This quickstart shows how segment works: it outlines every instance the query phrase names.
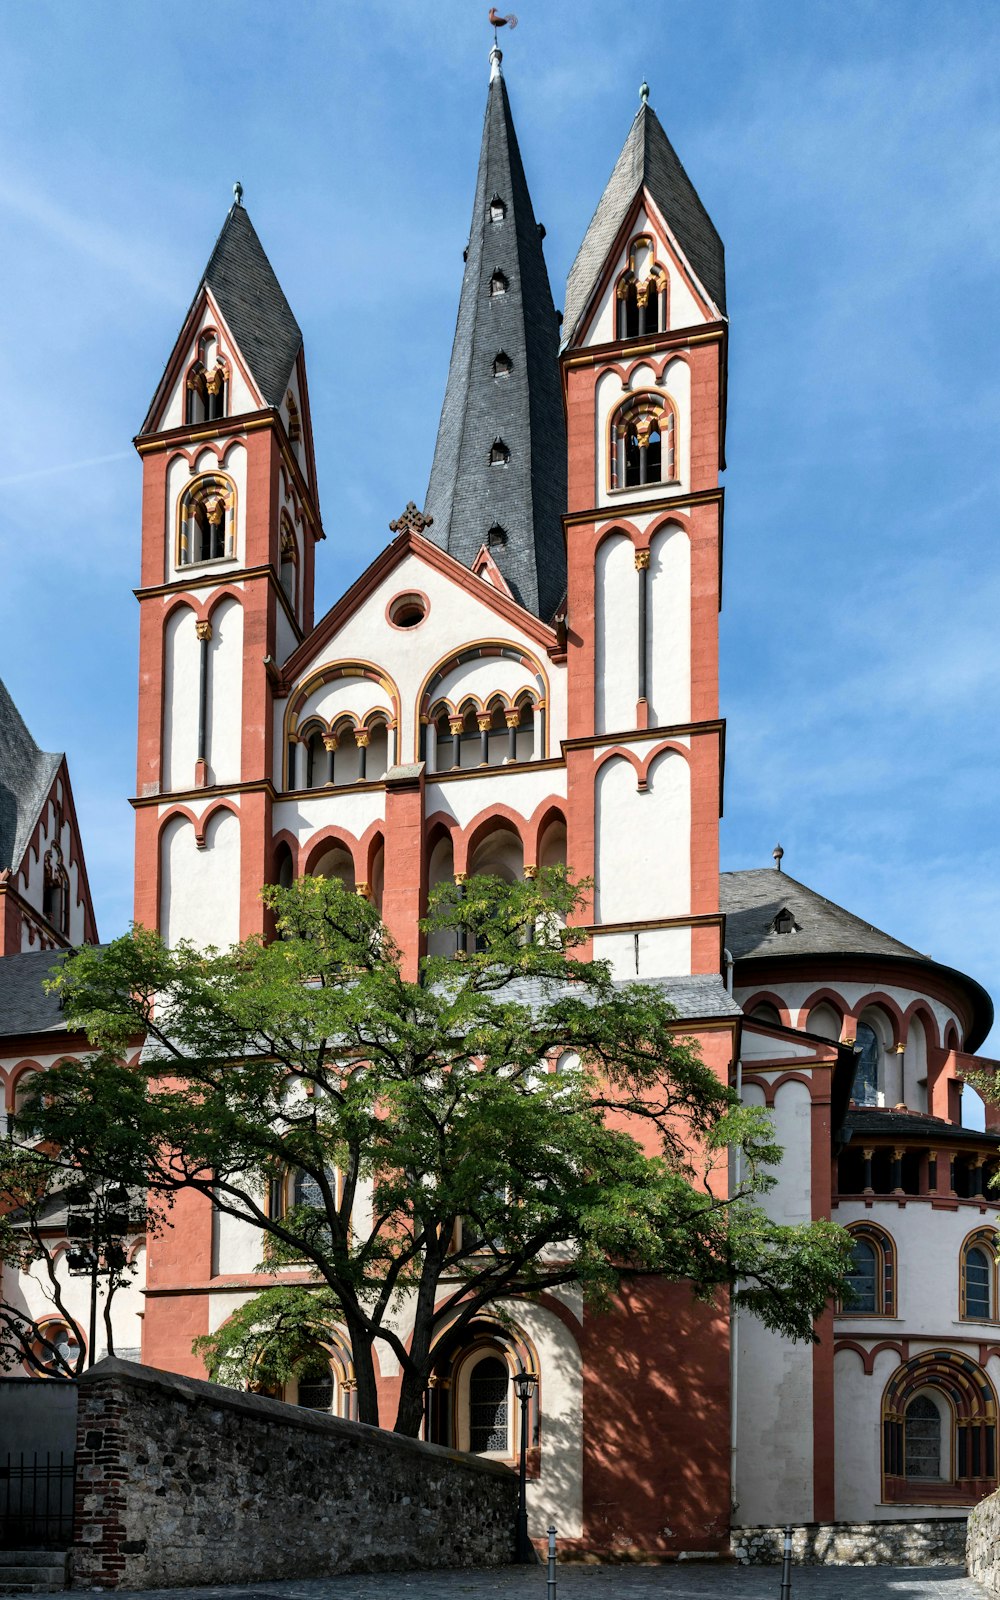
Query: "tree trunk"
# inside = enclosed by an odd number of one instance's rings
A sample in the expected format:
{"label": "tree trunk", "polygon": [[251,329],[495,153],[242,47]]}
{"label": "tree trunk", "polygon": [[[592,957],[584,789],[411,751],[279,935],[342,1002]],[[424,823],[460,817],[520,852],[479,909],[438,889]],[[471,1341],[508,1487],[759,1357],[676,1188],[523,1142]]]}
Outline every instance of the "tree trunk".
{"label": "tree trunk", "polygon": [[357,1420],[375,1426],[379,1426],[379,1403],[371,1338],[364,1325],[349,1317],[345,1317],[350,1340],[357,1397]]}
{"label": "tree trunk", "polygon": [[425,1371],[406,1368],[403,1373],[394,1431],[414,1438],[418,1437],[425,1413],[425,1398],[427,1379]]}

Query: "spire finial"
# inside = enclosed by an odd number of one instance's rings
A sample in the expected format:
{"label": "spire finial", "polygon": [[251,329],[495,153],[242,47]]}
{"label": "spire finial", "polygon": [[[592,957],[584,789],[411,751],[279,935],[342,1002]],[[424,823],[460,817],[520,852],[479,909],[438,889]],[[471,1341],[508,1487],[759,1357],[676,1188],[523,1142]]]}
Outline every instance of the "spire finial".
{"label": "spire finial", "polygon": [[243,185],[238,179],[233,186],[233,191],[236,206],[242,206],[243,190]]}
{"label": "spire finial", "polygon": [[490,52],[490,82],[499,77],[502,77],[501,65],[503,57],[502,52],[495,43]]}
{"label": "spire finial", "polygon": [[491,79],[499,74],[499,65],[502,60],[502,55],[498,48],[498,30],[506,25],[512,29],[516,28],[518,20],[515,14],[500,15],[495,6],[491,6],[488,16],[488,20],[493,29],[494,35],[494,47],[490,54],[491,68]]}
{"label": "spire finial", "polygon": [[650,91],[648,83],[644,78],[640,86],[640,93],[641,105],[644,106],[648,104]]}
{"label": "spire finial", "polygon": [[775,864],[776,871],[782,871],[782,860],[784,853],[783,847],[778,843],[772,853]]}

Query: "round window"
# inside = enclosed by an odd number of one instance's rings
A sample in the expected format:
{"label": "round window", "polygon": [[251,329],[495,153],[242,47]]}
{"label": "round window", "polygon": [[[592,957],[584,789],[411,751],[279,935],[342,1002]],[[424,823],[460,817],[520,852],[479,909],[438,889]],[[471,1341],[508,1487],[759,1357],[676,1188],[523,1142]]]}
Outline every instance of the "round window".
{"label": "round window", "polygon": [[419,593],[405,593],[394,598],[388,609],[388,616],[393,625],[400,628],[412,628],[418,626],[427,615],[428,605],[426,598]]}

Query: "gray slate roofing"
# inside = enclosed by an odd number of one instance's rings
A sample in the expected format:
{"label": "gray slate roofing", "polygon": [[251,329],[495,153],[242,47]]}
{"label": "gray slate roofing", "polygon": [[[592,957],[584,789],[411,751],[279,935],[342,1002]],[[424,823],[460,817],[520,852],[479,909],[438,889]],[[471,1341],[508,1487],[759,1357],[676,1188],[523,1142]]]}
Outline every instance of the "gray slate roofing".
{"label": "gray slate roofing", "polygon": [[[809,955],[878,955],[927,961],[927,957],[877,929],[774,867],[722,873],[720,877],[720,909],[726,914],[726,944],[736,960]],[[785,907],[792,914],[798,930],[783,934],[775,933],[772,922]]]}
{"label": "gray slate roofing", "polygon": [[[425,535],[465,565],[471,566],[494,524],[506,531],[507,543],[490,551],[520,604],[548,622],[565,594],[566,568],[562,521],[567,492],[566,439],[558,363],[559,330],[542,249],[541,233],[534,216],[502,76],[498,71],[490,81],[471,228],[452,355],[425,507],[435,520]],[[490,449],[499,438],[511,452],[507,465],[491,465]],[[513,364],[508,376],[494,377],[493,360],[502,350]],[[498,268],[507,279],[506,293],[490,295],[491,278]],[[490,202],[496,194],[507,208],[502,221],[491,221]]]}
{"label": "gray slate roofing", "polygon": [[40,752],[4,685],[0,680],[0,869],[18,870],[37,820],[63,757],[61,753]]}
{"label": "gray slate roofing", "polygon": [[0,1038],[65,1030],[66,1025],[58,998],[44,990],[44,981],[57,970],[62,953],[51,951],[36,951],[6,956],[0,960]]}
{"label": "gray slate roofing", "polygon": [[1000,1144],[1000,1134],[963,1127],[933,1116],[910,1112],[899,1112],[889,1109],[851,1106],[845,1125],[853,1131],[855,1144],[861,1143],[861,1135],[890,1135],[904,1143],[906,1136],[915,1139],[947,1139],[948,1143],[964,1142]]}
{"label": "gray slate roofing", "polygon": [[568,278],[563,338],[570,345],[578,332],[580,321],[605,267],[613,243],[639,190],[644,186],[664,218],[692,270],[722,314],[726,315],[724,245],[654,111],[645,103],[640,108],[575,259]]}
{"label": "gray slate roofing", "polygon": [[[296,357],[302,345],[301,331],[245,208],[237,203],[230,208],[185,319],[185,323],[204,286],[210,289],[232,333],[241,354],[268,407],[277,407],[283,401]],[[150,432],[155,424],[154,410],[158,399],[155,395],[141,432]]]}

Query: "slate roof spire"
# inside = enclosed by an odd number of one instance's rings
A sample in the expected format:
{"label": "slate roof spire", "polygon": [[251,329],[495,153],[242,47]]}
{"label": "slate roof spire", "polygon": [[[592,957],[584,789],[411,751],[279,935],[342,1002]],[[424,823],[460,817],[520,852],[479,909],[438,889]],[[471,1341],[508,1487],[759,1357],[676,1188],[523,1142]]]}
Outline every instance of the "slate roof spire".
{"label": "slate roof spire", "polygon": [[63,758],[62,754],[42,752],[28,730],[4,683],[0,679],[0,870],[19,870],[38,817]]}
{"label": "slate roof spire", "polygon": [[542,250],[543,229],[536,223],[515,134],[498,48],[494,46],[473,213],[450,367],[425,507],[435,520],[427,536],[469,568],[492,532],[491,553],[519,603],[544,620],[551,620],[565,593],[566,567],[561,517],[566,508],[566,439],[558,363],[559,327]]}
{"label": "slate roof spire", "polygon": [[644,84],[639,108],[617,162],[595,212],[569,274],[563,332],[564,344],[571,344],[580,330],[581,320],[604,273],[610,251],[638,193],[645,188],[672,233],[680,249],[708,297],[722,316],[726,313],[724,247],[714,225],[648,100],[648,86]]}
{"label": "slate roof spire", "polygon": [[[267,406],[276,408],[283,401],[292,369],[303,342],[301,331],[242,201],[242,185],[237,184],[239,192],[230,208],[184,320],[186,324],[205,286],[210,290],[234,338],[247,367]],[[162,380],[141,431],[145,434],[154,427],[163,384]]]}

